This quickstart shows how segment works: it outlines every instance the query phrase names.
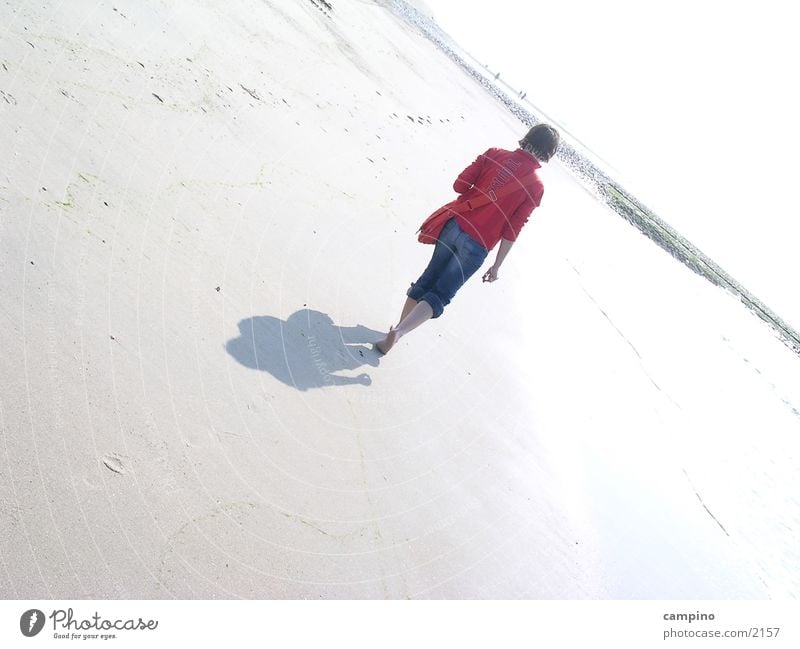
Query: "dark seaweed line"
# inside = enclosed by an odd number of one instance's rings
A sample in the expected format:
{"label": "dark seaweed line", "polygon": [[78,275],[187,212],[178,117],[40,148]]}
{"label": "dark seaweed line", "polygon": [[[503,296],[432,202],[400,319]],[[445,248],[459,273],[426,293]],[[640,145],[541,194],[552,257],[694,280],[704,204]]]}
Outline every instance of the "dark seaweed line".
{"label": "dark seaweed line", "polygon": [[[576,175],[578,179],[613,210],[655,243],[697,274],[734,295],[759,318],[772,327],[782,342],[800,356],[800,335],[782,319],[695,246],[616,182],[599,169],[587,158],[568,143],[562,143],[557,156]],[[385,0],[382,4],[392,9],[404,20],[414,26],[524,124],[530,127],[539,121],[533,114],[502,92],[448,46],[447,38],[437,25],[403,0]]]}
{"label": "dark seaweed line", "polygon": [[603,197],[608,205],[657,244],[696,273],[714,284],[730,292],[760,318],[774,329],[784,343],[796,353],[800,355],[800,337],[797,332],[695,246],[633,197],[617,184],[609,181],[604,188]]}

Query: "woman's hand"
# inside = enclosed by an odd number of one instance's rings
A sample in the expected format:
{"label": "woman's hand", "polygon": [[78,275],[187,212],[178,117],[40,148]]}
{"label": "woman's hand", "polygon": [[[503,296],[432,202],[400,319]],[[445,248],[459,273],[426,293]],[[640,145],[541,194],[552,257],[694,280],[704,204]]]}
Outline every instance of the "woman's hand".
{"label": "woman's hand", "polygon": [[498,278],[498,274],[499,268],[497,265],[493,265],[485,273],[482,278],[483,282],[495,282]]}
{"label": "woman's hand", "polygon": [[514,243],[513,241],[503,238],[501,240],[497,255],[494,263],[486,272],[483,276],[483,282],[493,282],[497,280],[500,267]]}

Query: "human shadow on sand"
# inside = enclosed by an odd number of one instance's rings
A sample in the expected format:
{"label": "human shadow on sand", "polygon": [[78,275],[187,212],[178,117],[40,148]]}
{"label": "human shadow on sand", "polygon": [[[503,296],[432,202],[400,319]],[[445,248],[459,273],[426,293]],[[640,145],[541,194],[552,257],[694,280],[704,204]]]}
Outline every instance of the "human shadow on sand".
{"label": "human shadow on sand", "polygon": [[354,384],[371,385],[371,378],[366,372],[353,377],[339,375],[335,372],[357,369],[365,364],[376,368],[379,364],[379,353],[366,344],[381,340],[385,334],[360,325],[349,327],[336,326],[328,315],[315,310],[303,309],[292,314],[286,321],[270,316],[255,316],[238,322],[239,336],[228,341],[225,346],[229,354],[244,366],[268,372],[282,382],[303,391],[315,388]]}

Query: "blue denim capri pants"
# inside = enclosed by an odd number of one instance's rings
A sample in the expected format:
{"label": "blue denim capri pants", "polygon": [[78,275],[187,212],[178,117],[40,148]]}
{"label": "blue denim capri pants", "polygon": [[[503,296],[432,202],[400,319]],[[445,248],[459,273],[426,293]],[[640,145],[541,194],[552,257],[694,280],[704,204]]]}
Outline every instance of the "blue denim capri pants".
{"label": "blue denim capri pants", "polygon": [[416,301],[426,301],[433,310],[433,318],[438,318],[457,292],[466,281],[471,276],[480,268],[489,251],[464,232],[453,218],[448,221],[443,228],[436,243],[432,257],[426,269],[416,282],[412,283],[406,295]]}

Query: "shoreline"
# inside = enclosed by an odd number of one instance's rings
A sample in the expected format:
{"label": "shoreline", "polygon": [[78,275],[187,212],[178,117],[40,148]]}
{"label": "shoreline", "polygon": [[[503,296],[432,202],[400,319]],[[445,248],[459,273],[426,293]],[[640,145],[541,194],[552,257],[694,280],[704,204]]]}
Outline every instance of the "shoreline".
{"label": "shoreline", "polygon": [[[580,183],[611,209],[677,260],[711,283],[730,292],[755,315],[771,327],[780,340],[796,354],[800,356],[800,334],[778,315],[709,257],[639,200],[573,146],[563,140],[556,157],[567,166]],[[535,114],[515,101],[449,47],[445,40],[445,34],[437,24],[425,16],[406,0],[389,0],[386,4],[403,20],[415,27],[442,52],[462,69],[526,126],[530,127],[541,121]]]}

